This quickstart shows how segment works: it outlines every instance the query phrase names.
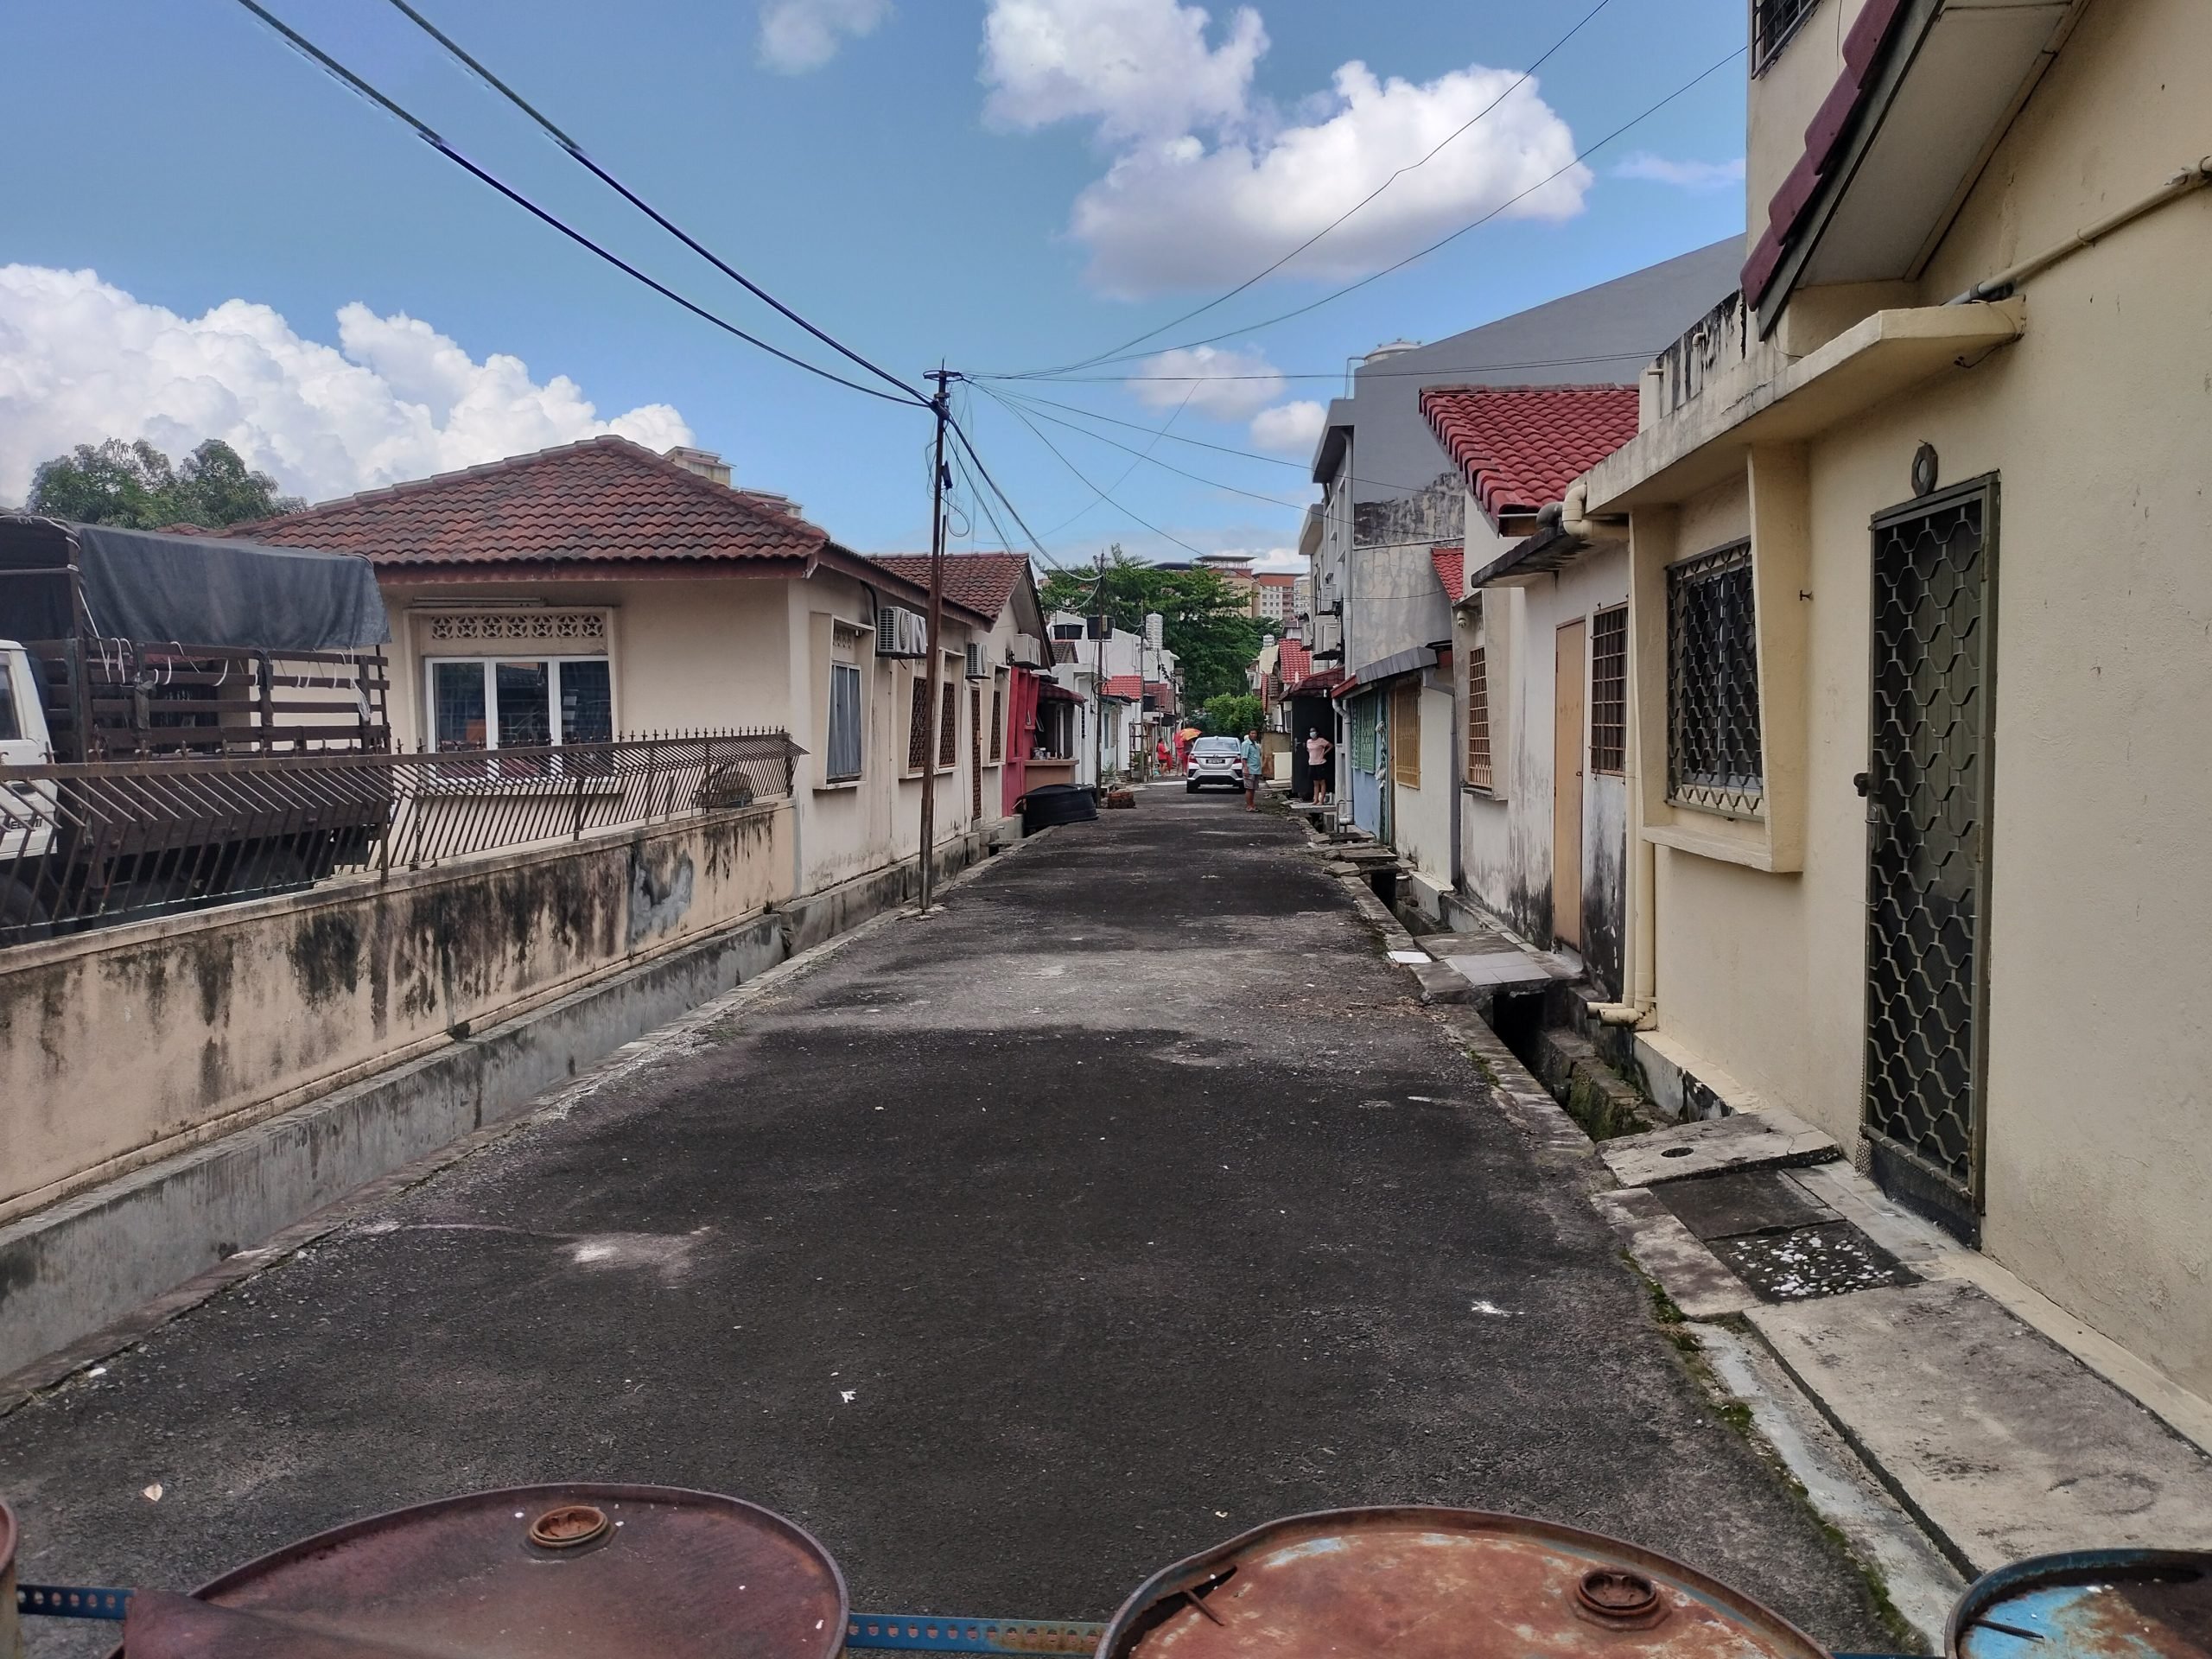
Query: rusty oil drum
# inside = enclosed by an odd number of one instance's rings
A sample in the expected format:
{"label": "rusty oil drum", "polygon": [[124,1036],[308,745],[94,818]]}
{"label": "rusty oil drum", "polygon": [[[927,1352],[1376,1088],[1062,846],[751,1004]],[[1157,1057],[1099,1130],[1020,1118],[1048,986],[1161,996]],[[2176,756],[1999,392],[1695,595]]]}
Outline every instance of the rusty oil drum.
{"label": "rusty oil drum", "polygon": [[2082,1551],[2031,1558],[1993,1570],[1970,1586],[1947,1620],[1944,1646],[1948,1659],[2212,1659],[2212,1553],[2128,1548]]}
{"label": "rusty oil drum", "polygon": [[573,1484],[489,1491],[394,1511],[299,1541],[226,1574],[188,1596],[141,1589],[131,1599],[120,1654],[138,1659],[370,1659],[437,1652],[480,1659],[546,1659],[569,1655],[624,1659],[834,1659],[842,1643],[848,1610],[842,1574],[821,1545],[794,1523],[741,1499],[675,1489],[621,1484]]}
{"label": "rusty oil drum", "polygon": [[19,1534],[14,1512],[4,1502],[0,1502],[0,1659],[22,1659],[25,1651],[16,1606],[16,1559]]}
{"label": "rusty oil drum", "polygon": [[1392,1659],[1831,1659],[1820,1645],[1775,1612],[1683,1564],[1615,1539],[1516,1516],[1452,1509],[1400,1507],[1335,1510],[1277,1520],[1164,1570],[1143,1584],[1118,1611],[1097,1649],[1097,1659],[1298,1659],[1303,1656],[1390,1655]]}

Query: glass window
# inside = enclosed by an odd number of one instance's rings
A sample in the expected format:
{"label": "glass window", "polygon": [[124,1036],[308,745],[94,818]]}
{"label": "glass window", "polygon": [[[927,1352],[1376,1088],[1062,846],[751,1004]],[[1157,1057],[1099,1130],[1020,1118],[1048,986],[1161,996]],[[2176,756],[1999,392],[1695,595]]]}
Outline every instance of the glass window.
{"label": "glass window", "polygon": [[486,738],[486,697],[485,664],[480,661],[432,663],[431,668],[434,713],[433,745],[440,752],[484,748]]}
{"label": "glass window", "polygon": [[611,741],[613,736],[610,664],[603,658],[526,660],[435,659],[429,664],[432,746],[440,752],[532,747]]}
{"label": "glass window", "polygon": [[1748,814],[1761,810],[1764,784],[1751,556],[1749,544],[1737,544],[1668,567],[1669,626],[1669,799],[1681,804]]}
{"label": "glass window", "polygon": [[610,742],[613,739],[611,668],[606,658],[563,660],[556,664],[559,688],[560,741],[564,744]]}
{"label": "glass window", "polygon": [[6,658],[0,657],[0,741],[20,739],[22,734],[13,691],[12,671]]}
{"label": "glass window", "polygon": [[543,747],[554,742],[550,685],[550,664],[542,662],[528,663],[499,662],[494,666],[499,748]]}
{"label": "glass window", "polygon": [[863,759],[861,674],[856,664],[832,664],[826,774],[830,782],[847,781],[861,777]]}

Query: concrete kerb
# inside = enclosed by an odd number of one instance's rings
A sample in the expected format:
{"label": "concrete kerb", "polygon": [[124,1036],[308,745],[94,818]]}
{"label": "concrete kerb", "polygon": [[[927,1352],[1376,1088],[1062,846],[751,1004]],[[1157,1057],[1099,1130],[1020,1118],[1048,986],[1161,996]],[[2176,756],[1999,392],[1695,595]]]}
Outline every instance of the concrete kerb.
{"label": "concrete kerb", "polygon": [[[8,1280],[8,1371],[0,1375],[0,1417],[83,1369],[127,1348],[188,1310],[528,1123],[568,1114],[610,1082],[702,1046],[708,1032],[855,940],[903,918],[917,879],[911,861],[762,914],[687,950],[589,985],[557,1001],[218,1141],[146,1167],[0,1230],[0,1276]],[[996,852],[978,835],[940,855],[939,895],[948,895],[1046,832]],[[178,1284],[162,1284],[162,1262],[206,1257],[213,1237],[259,1239],[244,1249],[225,1245],[213,1265]]]}
{"label": "concrete kerb", "polygon": [[[1636,1201],[1648,1193],[1624,1189],[1592,1139],[1527,1069],[1474,1006],[1435,1003],[1424,995],[1429,1015],[1449,1031],[1484,1074],[1500,1108],[1550,1160],[1578,1179],[1585,1197],[1622,1238],[1623,1254],[1675,1301],[1675,1285],[1711,1322],[1688,1321],[1679,1325],[1703,1358],[1707,1387],[1748,1408],[1758,1438],[1820,1519],[1841,1536],[1885,1600],[1934,1652],[1941,1649],[1942,1620],[1958,1581],[1941,1548],[1893,1499],[1888,1481],[1838,1436],[1827,1414],[1798,1379],[1783,1369],[1736,1310],[1714,1291],[1735,1278],[1713,1253],[1678,1223],[1662,1230]],[[1356,907],[1391,950],[1416,948],[1396,918],[1356,876],[1341,879]],[[1662,1236],[1667,1249],[1646,1262],[1651,1243]],[[1755,1347],[1760,1358],[1755,1366],[1745,1356]]]}

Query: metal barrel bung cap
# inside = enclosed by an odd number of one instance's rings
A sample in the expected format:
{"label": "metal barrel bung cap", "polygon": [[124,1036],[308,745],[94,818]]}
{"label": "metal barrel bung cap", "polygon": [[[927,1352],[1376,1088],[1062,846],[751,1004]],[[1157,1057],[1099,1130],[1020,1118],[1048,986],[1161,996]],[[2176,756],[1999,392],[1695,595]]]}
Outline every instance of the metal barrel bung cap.
{"label": "metal barrel bung cap", "polygon": [[2081,1551],[2031,1558],[1994,1570],[1969,1586],[1947,1620],[1944,1648],[1948,1659],[2212,1659],[2212,1552],[2128,1549]]}
{"label": "metal barrel bung cap", "polygon": [[1388,1654],[1397,1659],[1830,1659],[1821,1647],[1777,1614],[1685,1565],[1618,1540],[1519,1517],[1460,1510],[1401,1507],[1338,1510],[1277,1520],[1154,1575],[1118,1611],[1098,1649],[1098,1659],[1218,1659]]}
{"label": "metal barrel bung cap", "polygon": [[121,1654],[133,1659],[388,1659],[432,1654],[458,1659],[542,1659],[573,1655],[604,1659],[834,1659],[842,1642],[849,1608],[837,1565],[807,1532],[766,1510],[730,1497],[648,1486],[579,1484],[490,1491],[402,1510],[303,1539],[222,1576],[189,1596],[140,1590],[130,1602]]}

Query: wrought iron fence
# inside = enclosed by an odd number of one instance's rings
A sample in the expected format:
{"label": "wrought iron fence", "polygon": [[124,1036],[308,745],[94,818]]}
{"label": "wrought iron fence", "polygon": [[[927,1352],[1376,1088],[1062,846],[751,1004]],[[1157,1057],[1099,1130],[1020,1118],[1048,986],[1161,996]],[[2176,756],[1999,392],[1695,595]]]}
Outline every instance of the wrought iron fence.
{"label": "wrought iron fence", "polygon": [[423,753],[343,753],[134,760],[0,768],[0,946],[213,904],[306,888],[334,874],[435,867],[457,859],[578,838],[588,832],[740,808],[790,795],[798,749],[781,730],[643,735],[605,743]]}

